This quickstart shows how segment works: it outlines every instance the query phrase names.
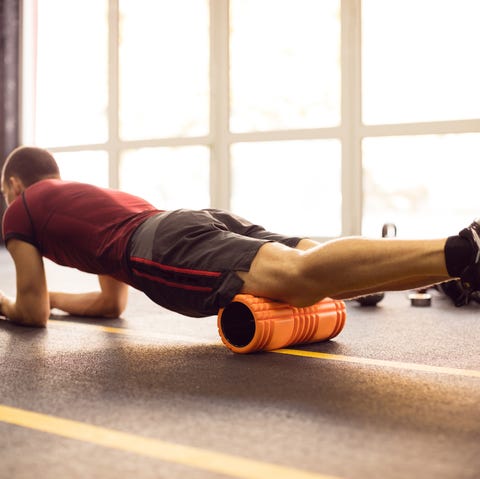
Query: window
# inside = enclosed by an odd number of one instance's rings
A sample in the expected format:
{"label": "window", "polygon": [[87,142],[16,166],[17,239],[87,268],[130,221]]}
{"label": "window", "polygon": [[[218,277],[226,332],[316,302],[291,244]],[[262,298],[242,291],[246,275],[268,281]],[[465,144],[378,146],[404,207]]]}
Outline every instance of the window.
{"label": "window", "polygon": [[364,230],[380,236],[382,222],[395,222],[398,226],[398,235],[402,237],[439,237],[453,235],[479,215],[476,181],[480,158],[480,134],[452,134],[450,135],[424,135],[370,138],[364,140],[363,150],[364,184]]}
{"label": "window", "polygon": [[199,208],[206,208],[210,206],[208,185],[209,181],[209,173],[208,148],[200,146],[189,146],[172,148],[163,147],[126,150],[121,156],[120,188],[143,197],[160,209]]}
{"label": "window", "polygon": [[119,65],[120,98],[119,105],[120,138],[126,140],[195,136],[208,135],[209,121],[209,20],[208,2],[204,0],[149,1],[127,0],[120,0],[119,47],[120,60]]}
{"label": "window", "polygon": [[107,2],[103,0],[87,0],[80,2],[66,2],[62,0],[39,0],[36,11],[38,15],[36,23],[35,55],[24,59],[36,59],[35,69],[36,75],[31,79],[35,93],[34,105],[30,105],[28,116],[25,120],[33,114],[35,128],[34,139],[37,144],[52,146],[64,146],[99,143],[107,141],[108,62],[107,49],[108,43]]}
{"label": "window", "polygon": [[364,120],[366,124],[421,122],[480,118],[480,62],[475,61],[479,54],[480,34],[477,21],[480,16],[480,4],[475,0],[405,0],[394,2],[379,0],[364,0],[362,11],[363,104]]}
{"label": "window", "polygon": [[390,2],[379,0],[363,0],[362,5],[362,25],[363,119],[366,126],[363,130],[363,177],[364,195],[362,232],[369,235],[380,234],[382,221],[397,222],[399,237],[422,237],[445,236],[454,234],[479,214],[472,179],[480,174],[480,134],[471,134],[480,131],[480,63],[474,59],[479,56],[480,34],[476,20],[480,15],[480,4],[474,0],[433,0]]}
{"label": "window", "polygon": [[60,172],[62,178],[66,180],[85,182],[91,183],[103,187],[108,187],[108,176],[109,172],[108,165],[108,157],[106,151],[93,151],[83,150],[75,152],[56,152],[55,157],[58,164]]}
{"label": "window", "polygon": [[301,141],[288,141],[237,143],[232,147],[232,209],[242,215],[272,231],[280,231],[291,235],[316,236],[321,228],[325,236],[337,236],[341,229],[341,154],[340,143],[336,140],[305,140]]}
{"label": "window", "polygon": [[299,0],[295,1],[261,0],[231,0],[230,4],[231,130],[237,132],[309,128],[340,125],[340,37],[339,4],[338,0]]}
{"label": "window", "polygon": [[479,176],[480,159],[480,65],[478,61],[480,34],[476,24],[480,11],[478,0],[321,0],[86,0],[74,3],[61,0],[34,0],[23,3],[23,31],[22,142],[46,147],[56,154],[64,177],[120,188],[145,197],[161,209],[215,207],[228,209],[280,232],[324,238],[353,234],[379,236],[384,222],[396,222],[399,237],[451,235],[477,215],[473,179]]}

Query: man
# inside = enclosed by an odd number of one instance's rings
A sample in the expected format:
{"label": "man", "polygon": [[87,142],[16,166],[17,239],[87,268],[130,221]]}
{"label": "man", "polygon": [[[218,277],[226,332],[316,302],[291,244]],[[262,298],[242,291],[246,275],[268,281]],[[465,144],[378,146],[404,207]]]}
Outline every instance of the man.
{"label": "man", "polygon": [[[16,300],[0,294],[0,314],[19,324],[44,327],[53,307],[74,315],[118,317],[126,306],[128,284],[141,290],[157,303],[172,310],[191,316],[214,315],[239,292],[266,297],[298,306],[310,305],[326,297],[345,299],[381,291],[415,289],[460,276],[468,288],[479,289],[480,224],[475,222],[458,235],[443,239],[421,240],[342,238],[320,244],[309,239],[293,238],[272,233],[226,212],[215,210],[193,210],[161,211],[142,199],[123,192],[61,180],[56,162],[46,150],[21,146],[9,155],[2,170],[2,189],[8,206],[3,219],[4,240],[15,264],[17,281]],[[42,256],[61,264],[99,275],[99,291],[79,294],[48,292]]]}

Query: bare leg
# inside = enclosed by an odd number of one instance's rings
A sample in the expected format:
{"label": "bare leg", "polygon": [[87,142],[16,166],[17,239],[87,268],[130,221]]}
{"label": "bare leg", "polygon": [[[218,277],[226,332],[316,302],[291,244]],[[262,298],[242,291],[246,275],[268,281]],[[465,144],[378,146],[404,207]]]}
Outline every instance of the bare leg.
{"label": "bare leg", "polygon": [[[381,288],[382,291],[402,291],[412,289],[417,289],[440,283],[445,281],[445,277],[433,277],[429,278],[421,277],[420,279],[416,277],[412,277],[402,281],[389,282],[383,285],[379,285],[376,287],[354,291],[344,292],[334,297],[334,299],[349,299],[378,292]],[[296,248],[304,251],[321,245],[321,243],[308,239],[302,239]]]}
{"label": "bare leg", "polygon": [[245,281],[243,292],[285,301],[297,306],[309,305],[325,297],[333,297],[344,298],[374,292],[397,289],[411,289],[450,279],[445,266],[444,251],[445,239],[426,240],[374,239],[353,237],[343,238],[320,244],[306,240],[300,243],[296,250],[277,243],[269,243],[261,247],[248,273],[237,273]]}

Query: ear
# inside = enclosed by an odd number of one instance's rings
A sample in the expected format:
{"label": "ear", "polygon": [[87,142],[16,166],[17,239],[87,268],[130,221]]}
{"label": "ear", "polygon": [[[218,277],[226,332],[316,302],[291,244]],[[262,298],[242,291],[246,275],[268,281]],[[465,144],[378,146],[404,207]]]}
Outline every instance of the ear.
{"label": "ear", "polygon": [[14,192],[15,196],[19,196],[25,189],[25,188],[22,181],[16,176],[11,176],[9,179],[12,191]]}

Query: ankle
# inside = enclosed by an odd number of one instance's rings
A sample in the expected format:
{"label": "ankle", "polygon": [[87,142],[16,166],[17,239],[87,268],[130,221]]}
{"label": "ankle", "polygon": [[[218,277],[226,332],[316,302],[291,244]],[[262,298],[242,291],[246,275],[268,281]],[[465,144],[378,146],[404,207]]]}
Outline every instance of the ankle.
{"label": "ankle", "polygon": [[475,261],[475,252],[472,244],[466,238],[456,235],[447,238],[444,250],[446,266],[448,273],[451,277],[459,277],[464,270]]}

